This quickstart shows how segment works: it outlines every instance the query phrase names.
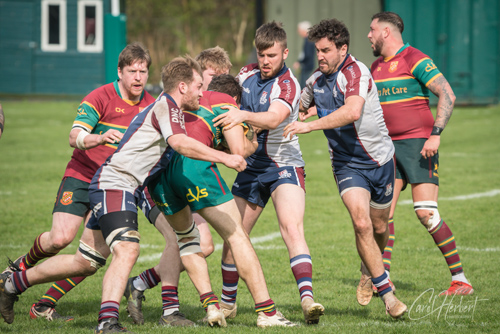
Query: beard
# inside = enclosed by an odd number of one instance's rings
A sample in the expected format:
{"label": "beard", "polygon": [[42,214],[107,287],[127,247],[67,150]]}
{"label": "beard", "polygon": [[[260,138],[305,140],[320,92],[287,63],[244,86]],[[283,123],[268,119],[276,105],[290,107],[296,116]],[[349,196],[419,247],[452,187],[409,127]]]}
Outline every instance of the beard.
{"label": "beard", "polygon": [[191,96],[186,96],[184,100],[183,101],[181,108],[186,111],[195,111],[199,109],[199,99],[197,95],[189,95]]}
{"label": "beard", "polygon": [[377,57],[381,56],[381,53],[383,45],[383,41],[380,39],[376,41],[375,41],[373,50],[373,54],[376,58]]}

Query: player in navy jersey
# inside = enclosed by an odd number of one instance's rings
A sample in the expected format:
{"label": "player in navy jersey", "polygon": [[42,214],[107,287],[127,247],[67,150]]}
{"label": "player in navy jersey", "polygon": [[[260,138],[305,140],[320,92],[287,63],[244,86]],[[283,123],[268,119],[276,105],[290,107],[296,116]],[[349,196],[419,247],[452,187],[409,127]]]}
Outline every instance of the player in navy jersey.
{"label": "player in navy jersey", "polygon": [[[387,225],[394,183],[394,148],[385,125],[376,87],[368,68],[348,53],[349,41],[349,32],[343,23],[335,19],[321,21],[310,29],[309,38],[315,43],[319,68],[308,80],[301,94],[300,109],[306,111],[312,106],[316,106],[319,119],[308,123],[294,122],[286,127],[283,134],[285,138],[301,133],[308,133],[315,130],[323,130],[328,142],[334,175],[342,199],[350,214],[354,228],[358,252],[365,266],[364,271],[371,276],[371,281],[376,286],[389,314],[394,318],[399,318],[407,309],[406,305],[397,299],[394,294],[383,265],[381,253],[386,245],[388,236]],[[360,305],[366,305],[365,301],[358,298]]]}
{"label": "player in navy jersey", "polygon": [[[215,118],[216,126],[222,125],[228,129],[244,122],[257,128],[259,145],[255,153],[247,158],[248,168],[244,171],[239,173],[232,187],[232,191],[241,214],[244,227],[250,233],[269,199],[272,198],[276,212],[281,233],[289,252],[290,265],[298,286],[303,311],[306,323],[315,324],[319,322],[319,318],[324,312],[324,306],[314,302],[312,286],[312,263],[310,253],[304,235],[303,221],[305,206],[304,164],[297,136],[293,136],[289,139],[281,136],[285,126],[297,119],[300,88],[297,80],[285,63],[288,54],[286,33],[280,23],[272,22],[262,25],[256,32],[255,41],[258,63],[250,64],[242,68],[237,77],[243,89],[241,109],[232,108],[226,113]],[[231,253],[228,248],[224,246],[222,263],[223,287],[221,306],[236,308],[238,276]]]}

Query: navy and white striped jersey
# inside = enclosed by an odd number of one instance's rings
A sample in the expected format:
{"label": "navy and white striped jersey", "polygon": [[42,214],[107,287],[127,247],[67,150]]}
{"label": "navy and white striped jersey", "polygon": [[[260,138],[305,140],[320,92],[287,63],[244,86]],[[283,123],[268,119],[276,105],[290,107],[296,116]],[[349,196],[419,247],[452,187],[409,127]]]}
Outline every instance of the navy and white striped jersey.
{"label": "navy and white striped jersey", "polygon": [[89,189],[107,189],[124,190],[134,194],[139,187],[146,183],[147,179],[163,168],[169,163],[173,151],[166,140],[172,135],[179,134],[186,134],[184,123],[184,116],[182,111],[168,94],[164,93],[159,96],[157,100],[137,115],[132,121],[124,135],[117,149],[106,161],[95,174]]}
{"label": "navy and white striped jersey", "polygon": [[259,145],[254,154],[247,158],[247,163],[249,168],[262,169],[289,166],[302,167],[306,164],[303,161],[297,135],[290,139],[283,137],[283,128],[294,121],[298,119],[300,91],[298,82],[289,68],[285,65],[274,78],[262,80],[258,64],[254,63],[243,67],[237,77],[243,89],[241,104],[241,109],[253,112],[263,112],[268,111],[271,104],[276,101],[283,104],[289,108],[290,114],[276,129],[270,130],[264,130],[258,134],[258,141]]}
{"label": "navy and white striped jersey", "polygon": [[348,97],[354,95],[361,96],[365,101],[360,118],[353,123],[338,128],[325,130],[324,133],[328,140],[333,167],[349,166],[356,168],[371,168],[384,165],[394,156],[394,147],[388,133],[378,95],[377,89],[369,70],[364,64],[356,60],[352,55],[348,54],[336,73],[326,75],[317,70],[313,74],[307,81],[301,95],[301,101],[304,108],[308,108],[314,105],[317,107],[318,117],[324,117],[342,107]]}

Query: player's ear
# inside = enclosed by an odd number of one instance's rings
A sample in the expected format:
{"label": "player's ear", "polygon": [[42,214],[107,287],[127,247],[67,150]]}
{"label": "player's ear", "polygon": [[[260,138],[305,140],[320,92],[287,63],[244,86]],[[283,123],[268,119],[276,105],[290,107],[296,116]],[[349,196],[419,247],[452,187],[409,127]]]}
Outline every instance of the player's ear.
{"label": "player's ear", "polygon": [[181,81],[178,86],[179,90],[181,94],[186,94],[188,90],[188,87],[186,83]]}

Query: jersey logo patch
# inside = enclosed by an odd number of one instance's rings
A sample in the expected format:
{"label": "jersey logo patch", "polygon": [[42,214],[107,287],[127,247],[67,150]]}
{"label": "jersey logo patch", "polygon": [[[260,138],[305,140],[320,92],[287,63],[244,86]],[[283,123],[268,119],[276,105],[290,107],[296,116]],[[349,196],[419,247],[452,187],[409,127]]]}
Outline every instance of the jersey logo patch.
{"label": "jersey logo patch", "polygon": [[433,62],[429,62],[431,63],[428,63],[425,69],[426,72],[429,72],[437,68],[437,67]]}
{"label": "jersey logo patch", "polygon": [[260,100],[260,104],[262,104],[263,105],[267,103],[267,93],[265,90],[261,96]]}
{"label": "jersey logo patch", "polygon": [[286,170],[284,170],[278,173],[279,177],[278,179],[292,178],[290,177],[293,175]]}
{"label": "jersey logo patch", "polygon": [[202,188],[201,190],[198,186],[196,186],[196,190],[197,194],[195,196],[190,188],[188,189],[189,193],[185,195],[189,203],[195,201],[199,202],[200,199],[203,198],[207,197],[208,195],[206,188]]}
{"label": "jersey logo patch", "polygon": [[399,61],[394,61],[390,63],[389,72],[392,73],[397,70],[398,62]]}
{"label": "jersey logo patch", "polygon": [[390,196],[392,194],[393,190],[393,188],[392,183],[388,184],[386,187],[385,196]]}
{"label": "jersey logo patch", "polygon": [[73,192],[69,192],[67,191],[62,194],[60,202],[63,205],[68,205],[74,202],[72,200]]}
{"label": "jersey logo patch", "polygon": [[125,113],[124,108],[121,108],[117,107],[116,109],[115,107],[115,112],[119,113],[123,113],[124,114]]}

